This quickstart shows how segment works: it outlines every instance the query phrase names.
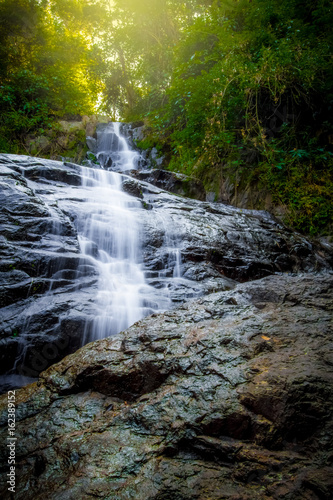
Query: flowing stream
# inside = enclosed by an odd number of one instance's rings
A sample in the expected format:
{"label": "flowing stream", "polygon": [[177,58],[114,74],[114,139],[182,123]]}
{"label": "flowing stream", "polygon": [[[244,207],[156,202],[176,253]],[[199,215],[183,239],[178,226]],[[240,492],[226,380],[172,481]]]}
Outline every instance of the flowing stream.
{"label": "flowing stream", "polygon": [[[104,168],[82,167],[82,186],[86,193],[84,220],[78,223],[83,228],[79,233],[79,240],[82,253],[91,261],[98,273],[98,292],[94,299],[95,315],[91,323],[87,323],[82,343],[103,338],[120,332],[139,320],[155,311],[159,311],[172,307],[167,288],[158,290],[146,283],[143,263],[141,241],[140,213],[142,206],[140,201],[122,190],[122,176],[119,172],[135,169],[140,158],[138,153],[130,149],[126,139],[120,134],[120,123],[110,123],[98,132],[98,143],[97,157]],[[178,255],[174,262],[174,276],[180,276],[180,259]]]}
{"label": "flowing stream", "polygon": [[[223,205],[215,206],[171,194],[156,186],[135,178],[145,177],[147,172],[128,173],[144,166],[144,161],[126,138],[130,125],[110,124],[98,125],[97,156],[101,165],[81,166],[69,163],[12,155],[2,155],[2,198],[4,205],[4,234],[1,241],[4,263],[2,299],[6,305],[1,308],[2,337],[0,341],[2,356],[0,391],[20,386],[36,378],[41,371],[91,341],[117,334],[149,314],[167,311],[187,300],[215,291],[231,289],[235,283],[228,278],[238,277],[242,280],[265,275],[273,270],[281,271],[277,252],[283,252],[283,248],[295,248],[295,234],[291,236],[263,213],[247,212]],[[282,266],[291,261],[290,254],[282,255]],[[309,244],[300,239],[301,248],[309,249]]]}
{"label": "flowing stream", "polygon": [[[63,332],[67,335],[74,320],[75,324],[82,322],[75,345],[84,345],[89,342],[119,333],[147,315],[172,308],[174,285],[180,289],[183,285],[181,255],[175,223],[165,214],[156,215],[161,237],[161,264],[153,271],[144,267],[144,232],[143,215],[149,216],[140,199],[123,191],[122,184],[127,180],[126,171],[138,168],[141,158],[138,152],[131,149],[126,139],[121,133],[121,123],[110,123],[99,128],[97,143],[97,157],[101,166],[74,166],[81,179],[81,185],[72,185],[50,182],[46,190],[39,184],[29,180],[29,184],[48,207],[51,214],[61,210],[72,217],[77,233],[79,248],[69,247],[61,223],[55,223],[45,238],[47,248],[53,248],[59,255],[49,272],[49,291],[31,301],[19,314],[20,334],[16,362],[12,370],[5,375],[5,382],[15,386],[25,384],[33,379],[33,374],[46,368],[68,344],[61,345]],[[46,345],[41,344],[41,352],[31,348],[31,339],[41,336],[37,327],[42,315],[43,329],[47,334]],[[77,283],[76,299],[72,303],[73,281]],[[68,300],[65,311],[62,305],[68,293]],[[54,322],[54,313],[58,308],[59,314]]]}

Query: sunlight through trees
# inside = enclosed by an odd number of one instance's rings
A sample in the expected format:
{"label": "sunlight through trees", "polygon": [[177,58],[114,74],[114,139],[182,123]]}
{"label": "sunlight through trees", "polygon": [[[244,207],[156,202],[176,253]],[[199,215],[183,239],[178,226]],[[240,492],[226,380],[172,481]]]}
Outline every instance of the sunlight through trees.
{"label": "sunlight through trees", "polygon": [[146,143],[170,153],[170,168],[199,177],[209,189],[216,191],[219,177],[226,176],[238,184],[239,177],[244,185],[259,182],[270,188],[275,202],[287,206],[291,222],[299,229],[314,233],[332,219],[332,164],[333,140],[332,109],[333,105],[332,32],[333,13],[331,0],[250,0],[190,0],[184,1],[162,0],[1,0],[0,5],[0,147],[9,151],[25,134],[50,127],[56,118],[66,115],[104,113],[114,118],[126,120],[143,120],[150,130]]}

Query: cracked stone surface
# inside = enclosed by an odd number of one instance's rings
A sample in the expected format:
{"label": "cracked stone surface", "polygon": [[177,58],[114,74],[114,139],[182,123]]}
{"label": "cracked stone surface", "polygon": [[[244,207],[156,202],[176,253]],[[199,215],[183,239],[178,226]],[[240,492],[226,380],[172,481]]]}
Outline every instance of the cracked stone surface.
{"label": "cracked stone surface", "polygon": [[[0,194],[2,223],[0,245],[0,285],[1,317],[0,340],[1,353],[0,374],[15,373],[34,378],[51,364],[82,346],[82,331],[88,330],[95,313],[92,297],[97,293],[98,280],[97,271],[80,251],[78,237],[79,217],[84,205],[84,194],[81,189],[80,166],[73,164],[23,156],[0,154]],[[231,289],[239,282],[255,279],[277,272],[307,271],[332,268],[332,251],[314,245],[301,236],[290,231],[265,212],[238,209],[229,206],[198,201],[171,194],[156,186],[123,175],[123,190],[138,200],[140,231],[142,247],[142,262],[147,283],[157,290],[166,289],[173,307],[183,302],[215,291]],[[173,276],[175,252],[181,257],[181,277],[175,280]]]}
{"label": "cracked stone surface", "polygon": [[[171,311],[147,317],[117,336],[91,343],[44,371],[36,383],[16,391],[16,451],[17,499],[101,499],[176,500],[192,499],[275,500],[321,500],[330,498],[333,485],[332,413],[333,351],[332,328],[333,272],[295,274],[279,274],[236,285],[233,290],[216,292],[186,303]],[[9,498],[6,484],[7,450],[1,447],[1,498]],[[1,442],[5,443],[7,435],[7,394],[1,397]]]}
{"label": "cracked stone surface", "polygon": [[[84,196],[81,192],[80,165],[23,156],[0,154],[0,194],[2,223],[0,245],[0,280],[1,322],[0,337],[1,355],[0,374],[4,374],[15,371],[29,377],[35,377],[48,366],[80,347],[83,329],[88,329],[95,312],[92,298],[97,292],[98,277],[95,269],[80,252],[78,237],[78,215],[84,204]],[[158,290],[166,289],[173,308],[183,302],[215,291],[232,289],[237,283],[260,278],[278,272],[291,272],[332,269],[332,250],[314,245],[301,236],[289,230],[265,212],[238,209],[229,206],[192,200],[169,193],[142,180],[136,180],[123,175],[123,189],[139,201],[139,218],[141,227],[142,261],[147,284]],[[181,277],[173,279],[175,252],[181,257]]]}

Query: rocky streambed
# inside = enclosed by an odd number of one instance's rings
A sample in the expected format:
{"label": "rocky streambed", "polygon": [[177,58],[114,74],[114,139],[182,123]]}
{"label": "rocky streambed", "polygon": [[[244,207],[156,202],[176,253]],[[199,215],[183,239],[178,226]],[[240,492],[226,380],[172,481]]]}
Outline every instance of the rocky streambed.
{"label": "rocky streambed", "polygon": [[[146,182],[142,174],[121,175],[122,188],[133,201],[140,225],[141,264],[151,299],[146,307],[148,316],[118,335],[79,347],[96,311],[94,298],[98,292],[98,275],[89,256],[82,253],[79,237],[84,201],[80,166],[16,155],[0,155],[1,209],[1,369],[4,391],[14,384],[41,376],[34,384],[16,390],[16,468],[17,486],[15,498],[181,499],[330,499],[332,481],[332,253],[329,247],[317,246],[286,228],[267,213],[182,198]],[[11,498],[7,488],[8,450],[2,447],[2,498]],[[1,398],[3,443],[7,435],[7,392]]]}

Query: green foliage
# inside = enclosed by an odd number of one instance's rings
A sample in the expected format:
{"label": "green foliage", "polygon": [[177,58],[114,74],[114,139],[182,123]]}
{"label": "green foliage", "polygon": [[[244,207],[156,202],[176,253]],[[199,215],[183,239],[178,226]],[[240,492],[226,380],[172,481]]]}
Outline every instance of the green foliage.
{"label": "green foliage", "polygon": [[222,0],[216,1],[130,0],[1,0],[0,12],[0,150],[20,152],[26,133],[48,133],[54,119],[65,114],[88,114],[93,112],[98,98],[102,109],[117,119],[142,120],[151,130],[144,147],[157,147],[172,158],[169,169],[200,177],[209,187],[227,176],[236,185],[260,184],[270,191],[274,202],[285,206],[289,222],[299,230],[314,234],[328,228],[332,218],[333,86],[332,50],[333,46],[333,9],[331,0]]}
{"label": "green foliage", "polygon": [[[331,27],[333,19],[332,3],[328,0],[314,2],[295,0],[254,0],[250,2],[243,0],[237,2],[187,2],[189,11],[181,9],[182,2],[177,6],[177,34],[173,36],[171,60],[168,50],[170,39],[161,40],[168,60],[167,75],[159,78],[159,85],[147,86],[147,72],[142,65],[136,74],[136,101],[132,106],[132,115],[146,120],[153,130],[152,136],[172,152],[171,169],[200,177],[204,182],[214,175],[218,178],[224,175],[240,178],[239,183],[262,183],[271,191],[274,201],[285,205],[288,215],[288,221],[300,230],[314,234],[323,230],[330,223],[332,215],[332,176],[331,159],[333,128],[331,113],[333,105],[333,73],[331,59],[333,40]],[[142,47],[137,47],[136,58],[145,56]],[[164,1],[164,9],[176,3]],[[150,5],[159,3],[150,0]]]}
{"label": "green foliage", "polygon": [[44,76],[38,76],[27,70],[22,70],[12,75],[10,82],[0,87],[0,108],[2,112],[2,125],[6,127],[7,131],[11,133],[15,133],[28,132],[36,129],[40,126],[47,126],[49,121],[49,115],[46,97],[49,89],[49,83]]}
{"label": "green foliage", "polygon": [[288,211],[287,220],[294,227],[299,230],[312,235],[325,232],[329,223],[333,220],[333,153],[322,148],[309,145],[308,150],[302,149],[296,149],[284,152],[278,149],[272,149],[270,163],[264,161],[259,164],[261,182],[273,193],[274,201],[287,207]]}
{"label": "green foliage", "polygon": [[99,164],[97,159],[95,155],[91,152],[88,152],[87,157],[87,159],[91,161],[95,164]]}
{"label": "green foliage", "polygon": [[87,14],[87,9],[93,7],[93,3],[86,0],[71,2],[56,0],[52,1],[42,0],[3,0],[0,4],[0,49],[2,60],[0,68],[0,121],[1,151],[15,151],[23,145],[23,137],[28,133],[47,130],[56,116],[67,114],[86,114],[94,111],[98,93],[102,88],[100,74],[102,65],[100,55],[92,43],[92,30],[93,16]]}

